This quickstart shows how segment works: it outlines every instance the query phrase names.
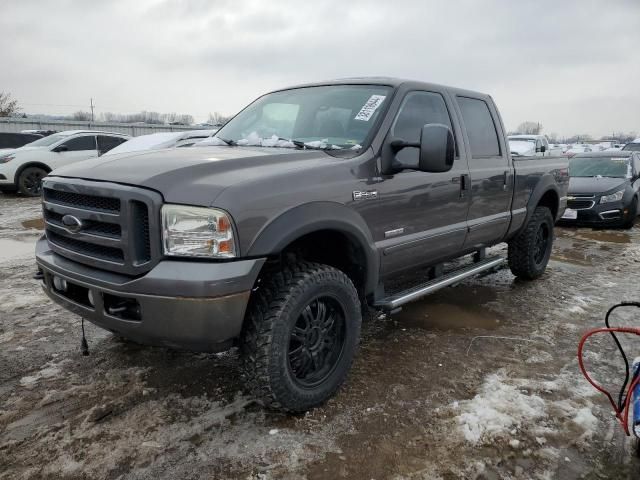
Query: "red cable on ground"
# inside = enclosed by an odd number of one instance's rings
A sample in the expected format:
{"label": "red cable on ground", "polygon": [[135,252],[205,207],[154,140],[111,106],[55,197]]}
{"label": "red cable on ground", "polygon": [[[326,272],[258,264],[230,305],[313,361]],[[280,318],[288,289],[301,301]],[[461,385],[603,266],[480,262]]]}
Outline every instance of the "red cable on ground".
{"label": "red cable on ground", "polygon": [[578,359],[580,368],[587,381],[596,389],[607,396],[613,408],[617,418],[621,424],[627,436],[630,435],[628,423],[628,419],[633,389],[640,383],[640,376],[638,376],[630,383],[624,403],[621,409],[619,409],[610,393],[603,387],[594,381],[589,375],[584,365],[583,356],[583,348],[585,343],[588,338],[595,334],[602,333],[626,333],[640,336],[640,328],[622,327],[614,328],[599,328],[591,330],[584,334],[578,346]]}

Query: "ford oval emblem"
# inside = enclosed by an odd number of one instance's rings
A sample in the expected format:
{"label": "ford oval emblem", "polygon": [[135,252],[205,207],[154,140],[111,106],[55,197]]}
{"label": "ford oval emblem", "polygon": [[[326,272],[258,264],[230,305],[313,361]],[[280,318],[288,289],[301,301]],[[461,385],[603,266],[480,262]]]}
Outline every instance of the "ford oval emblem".
{"label": "ford oval emblem", "polygon": [[75,234],[81,231],[83,227],[82,221],[76,217],[71,215],[64,215],[61,220],[66,230],[73,234]]}

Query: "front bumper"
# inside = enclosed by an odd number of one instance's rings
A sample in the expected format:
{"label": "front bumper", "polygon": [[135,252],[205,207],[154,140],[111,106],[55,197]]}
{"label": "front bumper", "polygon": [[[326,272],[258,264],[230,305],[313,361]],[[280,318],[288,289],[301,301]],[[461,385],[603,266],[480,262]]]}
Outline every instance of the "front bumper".
{"label": "front bumper", "polygon": [[[265,258],[218,263],[164,260],[142,277],[131,277],[89,267],[67,259],[51,251],[44,236],[36,245],[36,261],[43,274],[43,289],[53,301],[103,328],[140,343],[199,351],[219,351],[229,347],[231,343],[240,333],[249,297]],[[58,288],[61,284],[67,286],[65,291]]]}
{"label": "front bumper", "polygon": [[577,209],[577,219],[573,220],[565,219],[561,219],[559,223],[566,225],[581,225],[604,226],[612,226],[619,225],[626,221],[630,213],[629,208],[622,201],[602,204],[596,203],[590,208]]}

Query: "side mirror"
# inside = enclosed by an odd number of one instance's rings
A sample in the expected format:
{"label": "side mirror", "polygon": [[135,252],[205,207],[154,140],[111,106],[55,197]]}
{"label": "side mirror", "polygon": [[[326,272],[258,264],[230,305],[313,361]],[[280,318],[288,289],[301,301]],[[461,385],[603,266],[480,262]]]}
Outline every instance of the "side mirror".
{"label": "side mirror", "polygon": [[391,142],[391,149],[395,152],[407,147],[419,148],[419,160],[418,169],[422,171],[436,173],[446,172],[452,169],[455,156],[455,150],[453,133],[448,126],[441,124],[427,124],[422,127],[420,137],[420,141],[416,143],[408,142],[398,139]]}
{"label": "side mirror", "polygon": [[67,146],[65,145],[60,145],[56,147],[51,151],[53,151],[58,153],[62,152],[65,152],[69,150]]}
{"label": "side mirror", "polygon": [[543,153],[547,152],[546,151],[546,146],[544,145],[543,144],[540,148],[540,152]]}

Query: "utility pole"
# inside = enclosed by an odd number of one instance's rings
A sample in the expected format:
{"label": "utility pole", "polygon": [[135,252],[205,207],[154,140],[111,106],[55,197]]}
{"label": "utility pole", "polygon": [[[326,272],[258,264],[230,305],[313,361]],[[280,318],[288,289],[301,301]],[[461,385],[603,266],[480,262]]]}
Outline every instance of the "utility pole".
{"label": "utility pole", "polygon": [[93,100],[91,97],[90,101],[91,115],[91,121],[94,122],[94,107]]}

